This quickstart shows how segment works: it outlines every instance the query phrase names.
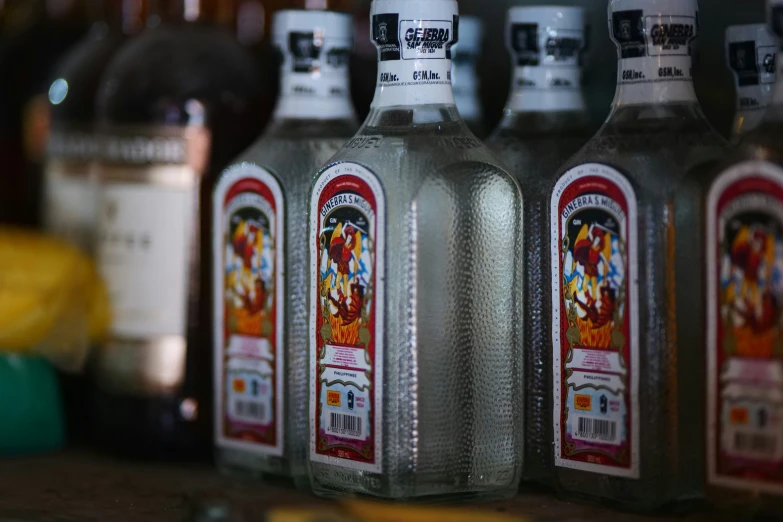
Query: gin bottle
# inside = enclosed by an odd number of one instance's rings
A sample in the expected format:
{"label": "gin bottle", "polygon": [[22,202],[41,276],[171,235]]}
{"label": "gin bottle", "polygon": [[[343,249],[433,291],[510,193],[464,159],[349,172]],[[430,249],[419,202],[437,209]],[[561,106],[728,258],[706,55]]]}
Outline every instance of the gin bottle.
{"label": "gin bottle", "polygon": [[736,111],[731,133],[734,141],[738,141],[740,136],[758,127],[763,119],[766,110],[770,103],[777,76],[776,64],[777,40],[765,23],[729,26],[726,31],[726,61],[735,78],[736,92]]}
{"label": "gin bottle", "polygon": [[610,0],[609,29],[619,51],[618,86],[610,117],[595,137],[562,168],[551,191],[549,212],[551,259],[552,338],[554,453],[556,487],[562,495],[612,503],[632,510],[658,509],[672,502],[693,500],[703,494],[703,437],[699,433],[703,420],[703,306],[702,248],[702,199],[704,174],[724,150],[725,142],[708,124],[695,97],[691,74],[691,47],[700,30],[697,0]]}
{"label": "gin bottle", "polygon": [[480,19],[472,16],[462,16],[460,20],[460,27],[459,42],[454,46],[452,80],[454,98],[460,115],[473,133],[480,138],[484,138],[486,134],[479,90],[480,83],[477,72],[477,62],[481,54],[483,35],[483,27]]}
{"label": "gin bottle", "polygon": [[308,387],[307,235],[307,203],[313,175],[358,129],[350,99],[348,65],[352,44],[352,20],[349,15],[326,11],[280,10],[274,17],[273,39],[282,56],[281,91],[273,121],[263,136],[224,171],[214,189],[213,218],[213,304],[215,311],[214,353],[215,437],[218,465],[227,470],[258,476],[273,475],[306,480]]}
{"label": "gin bottle", "polygon": [[[774,87],[770,105],[759,127],[746,133],[722,165],[707,194],[706,225],[707,389],[707,496],[710,503],[722,510],[741,512],[745,515],[779,516],[783,507],[783,332],[783,150],[783,86],[779,83]],[[768,12],[772,30],[777,38],[783,37],[783,0],[772,0]]]}
{"label": "gin bottle", "polygon": [[581,85],[580,54],[585,47],[584,12],[580,7],[514,7],[509,12],[506,29],[506,40],[513,59],[513,83],[504,118],[486,143],[512,171],[522,187],[525,198],[525,254],[526,258],[525,287],[525,333],[524,337],[525,379],[525,452],[523,480],[552,485],[552,426],[549,393],[552,371],[548,364],[551,337],[547,330],[550,319],[549,282],[542,269],[549,254],[546,216],[551,186],[559,167],[591,137]]}
{"label": "gin bottle", "polygon": [[450,78],[452,47],[457,40],[458,12],[455,0],[374,0],[371,9],[372,38],[379,50],[378,86],[370,115],[359,133],[316,175],[309,206],[310,416],[310,481],[315,492],[326,497],[355,492],[386,498],[486,499],[513,495],[520,479],[522,458],[521,392],[522,204],[518,183],[497,164],[492,154],[470,133],[455,107]]}
{"label": "gin bottle", "polygon": [[154,14],[159,23],[145,31],[122,48],[107,68],[98,99],[99,131],[104,144],[99,166],[99,201],[100,223],[97,253],[100,268],[109,289],[113,313],[111,336],[97,354],[96,432],[101,444],[121,452],[161,458],[202,457],[211,451],[212,418],[211,351],[213,312],[210,304],[211,256],[211,187],[220,171],[255,139],[261,131],[260,80],[251,57],[217,22],[230,2],[223,0],[158,0]]}

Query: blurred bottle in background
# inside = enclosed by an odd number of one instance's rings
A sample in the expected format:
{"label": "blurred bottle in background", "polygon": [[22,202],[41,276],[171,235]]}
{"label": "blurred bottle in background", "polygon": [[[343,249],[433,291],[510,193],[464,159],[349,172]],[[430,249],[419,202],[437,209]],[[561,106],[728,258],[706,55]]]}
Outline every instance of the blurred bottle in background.
{"label": "blurred bottle in background", "polygon": [[98,18],[83,41],[75,46],[58,67],[48,93],[52,122],[44,173],[43,223],[46,230],[75,244],[87,252],[93,252],[98,217],[96,184],[94,162],[98,157],[100,143],[95,132],[95,106],[100,80],[109,62],[127,38],[140,32],[146,21],[148,0],[92,0],[91,4]]}
{"label": "blurred bottle in background", "polygon": [[[781,297],[783,273],[783,82],[777,82],[765,116],[758,127],[745,133],[719,170],[706,197],[706,243],[707,363],[706,439],[707,481],[706,495],[711,505],[728,519],[769,520],[779,518],[783,510],[783,346]],[[769,0],[768,27],[777,39],[783,37],[783,0]],[[768,52],[759,50],[758,55],[751,54],[747,57],[755,63]]]}
{"label": "blurred bottle in background", "polygon": [[777,41],[765,23],[729,26],[726,31],[726,54],[727,64],[734,76],[737,96],[736,112],[732,129],[732,136],[736,141],[742,135],[758,127],[771,100],[773,90],[777,77],[776,65]]}
{"label": "blurred bottle in background", "polygon": [[98,100],[99,131],[105,143],[100,164],[100,227],[97,251],[101,271],[109,286],[114,318],[110,339],[97,356],[96,434],[103,444],[125,453],[168,458],[208,455],[211,430],[211,326],[213,321],[208,284],[211,272],[209,252],[211,189],[217,174],[257,136],[263,127],[259,73],[249,54],[237,42],[230,25],[221,27],[222,22],[233,19],[233,2],[225,0],[157,0],[151,19],[154,25],[125,46],[112,61],[104,77]]}
{"label": "blurred bottle in background", "polygon": [[350,15],[326,11],[285,10],[276,12],[272,36],[283,58],[281,94],[272,123],[263,136],[222,174],[214,192],[213,235],[215,330],[215,431],[218,466],[227,471],[257,477],[289,477],[306,486],[308,392],[308,377],[307,244],[307,198],[314,174],[358,129],[350,97],[348,62],[352,46],[353,25]]}
{"label": "blurred bottle in background", "polygon": [[525,250],[526,262],[525,285],[525,388],[526,392],[524,481],[551,486],[552,470],[552,427],[548,393],[551,381],[551,368],[546,364],[551,347],[551,332],[547,327],[551,304],[548,300],[550,284],[543,270],[545,256],[549,256],[547,211],[549,204],[549,193],[559,167],[590,139],[591,133],[584,97],[581,88],[581,55],[586,46],[584,11],[578,7],[515,7],[509,11],[505,38],[513,60],[513,83],[503,119],[487,144],[510,169],[519,181],[525,196]]}
{"label": "blurred bottle in background", "polygon": [[50,108],[48,93],[55,67],[69,50],[85,33],[89,25],[89,9],[86,0],[7,0],[4,9],[4,22],[14,27],[25,26],[4,42],[0,56],[0,75],[4,80],[0,85],[0,161],[3,167],[0,177],[0,223],[34,226],[40,222],[42,185],[42,170],[50,123]]}
{"label": "blurred bottle in background", "polygon": [[481,54],[483,35],[483,28],[479,18],[471,16],[460,16],[459,41],[454,47],[452,78],[453,90],[456,104],[461,116],[472,132],[482,140],[486,134],[482,109],[480,100],[479,85],[476,69],[477,62]]}

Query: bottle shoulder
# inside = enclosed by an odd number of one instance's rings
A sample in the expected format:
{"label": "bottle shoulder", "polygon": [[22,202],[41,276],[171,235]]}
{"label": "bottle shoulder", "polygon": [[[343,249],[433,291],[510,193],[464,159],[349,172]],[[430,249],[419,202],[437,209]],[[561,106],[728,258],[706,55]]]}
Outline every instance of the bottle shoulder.
{"label": "bottle shoulder", "polygon": [[256,102],[261,90],[261,77],[250,55],[228,34],[216,27],[198,24],[184,24],[175,26],[162,26],[147,30],[124,45],[111,61],[103,77],[98,104],[102,116],[110,121],[125,122],[139,122],[184,123],[193,116],[186,106],[196,99],[208,109],[217,110],[221,108],[240,113]]}
{"label": "bottle shoulder", "polygon": [[[66,55],[55,72],[50,95],[53,125],[90,125],[94,120],[95,99],[99,89],[101,78],[112,58],[125,41],[125,37],[121,34],[110,33],[98,38],[89,34]],[[59,82],[56,87],[53,82]]]}

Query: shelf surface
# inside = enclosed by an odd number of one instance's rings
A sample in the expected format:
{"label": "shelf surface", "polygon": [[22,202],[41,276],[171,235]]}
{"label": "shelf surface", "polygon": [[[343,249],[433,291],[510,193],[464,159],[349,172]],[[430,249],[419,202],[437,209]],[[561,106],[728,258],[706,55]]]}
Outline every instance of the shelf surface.
{"label": "shelf surface", "polygon": [[[229,506],[242,522],[261,522],[270,508],[291,507],[329,510],[335,503],[285,487],[264,485],[223,476],[207,464],[175,465],[130,462],[84,452],[69,451],[54,455],[0,459],[0,522],[179,522],[187,520],[204,520],[192,516],[205,506]],[[603,507],[566,502],[547,495],[523,493],[511,500],[479,505],[475,508],[490,512],[529,516],[533,521],[600,522],[639,522],[662,519],[634,515],[608,510]],[[699,515],[675,518],[684,521],[700,521],[708,518]]]}

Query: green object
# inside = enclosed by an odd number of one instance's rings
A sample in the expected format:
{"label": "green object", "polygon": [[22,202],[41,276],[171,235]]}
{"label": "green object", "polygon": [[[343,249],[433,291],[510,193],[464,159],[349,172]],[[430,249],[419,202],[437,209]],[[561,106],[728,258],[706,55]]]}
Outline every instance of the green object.
{"label": "green object", "polygon": [[60,448],[64,442],[64,424],[60,393],[56,374],[50,363],[41,358],[16,355],[0,355],[0,434],[0,455],[9,455],[49,451]]}

